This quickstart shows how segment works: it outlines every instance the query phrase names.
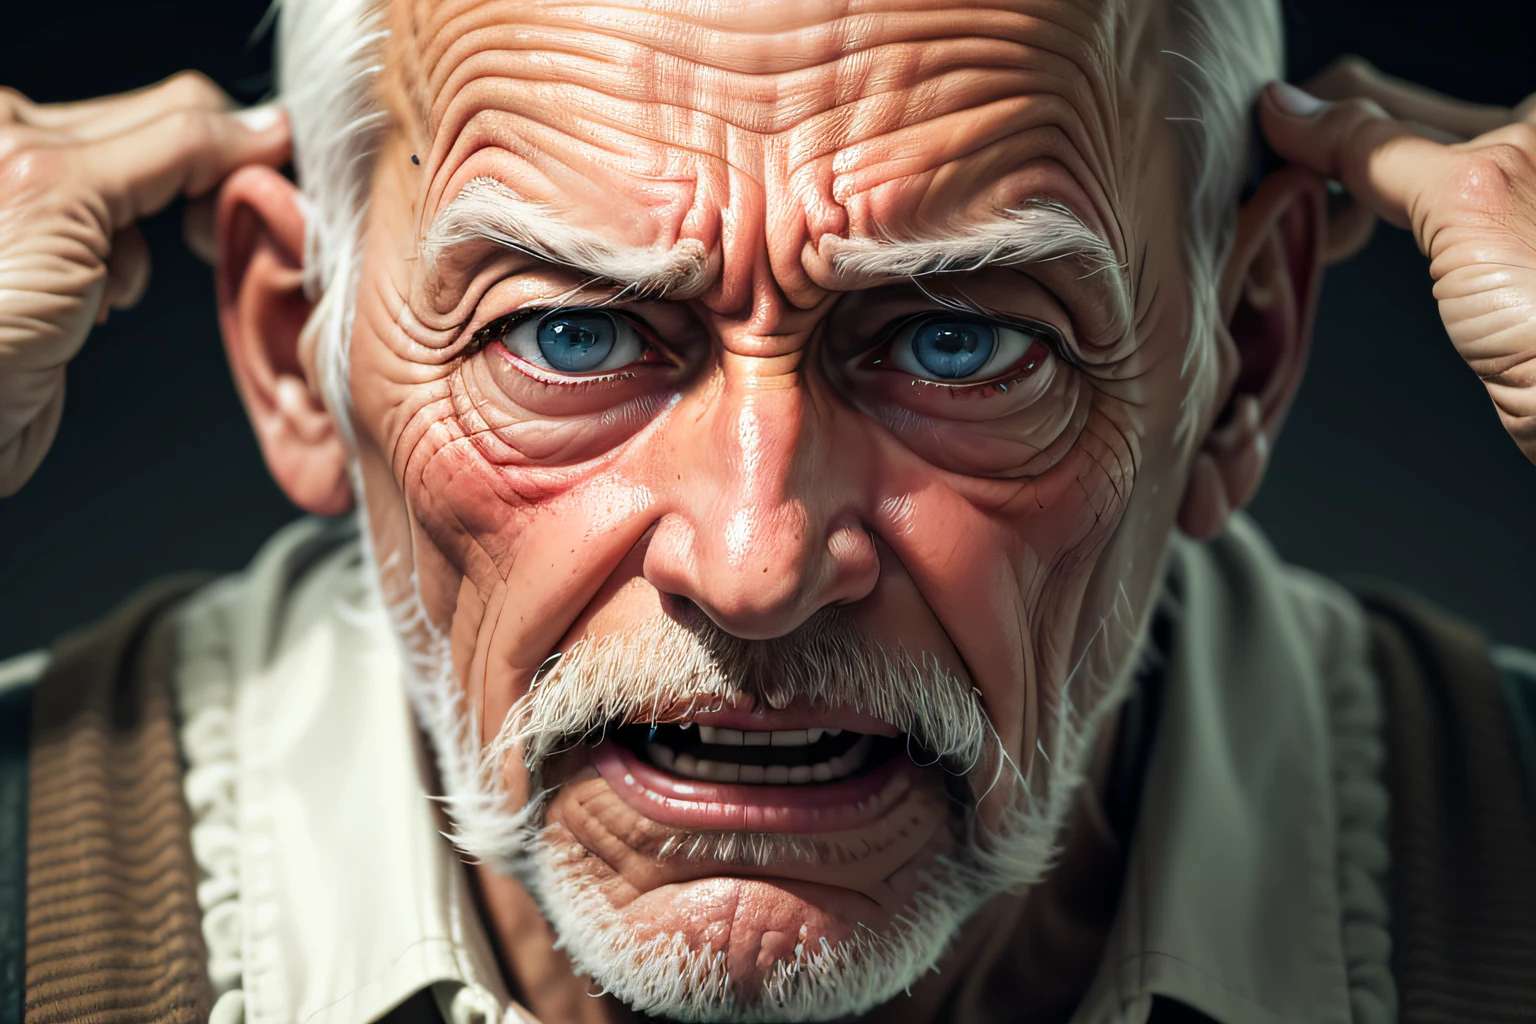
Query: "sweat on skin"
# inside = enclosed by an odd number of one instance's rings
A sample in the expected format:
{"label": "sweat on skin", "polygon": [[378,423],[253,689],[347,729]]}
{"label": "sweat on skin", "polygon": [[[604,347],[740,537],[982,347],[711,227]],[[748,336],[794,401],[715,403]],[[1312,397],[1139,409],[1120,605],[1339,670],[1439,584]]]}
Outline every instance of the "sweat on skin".
{"label": "sweat on skin", "polygon": [[[393,125],[377,158],[349,356],[359,481],[387,592],[413,590],[451,650],[452,672],[489,745],[552,654],[677,623],[708,624],[746,642],[792,637],[831,609],[877,647],[916,658],[974,690],[1007,757],[1027,774],[1064,755],[1053,724],[1068,701],[1092,712],[1124,675],[1175,519],[1220,522],[1258,471],[1225,469],[1289,396],[1241,403],[1202,487],[1183,486],[1237,375],[1231,337],[1193,380],[1186,372],[1190,317],[1182,257],[1179,164],[1159,57],[1171,29],[1158,6],[1016,1],[959,12],[892,3],[686,3],[604,6],[400,0],[390,7],[383,90]],[[887,811],[826,837],[838,862],[789,857],[747,868],[715,858],[664,859],[679,831],[581,757],[563,762],[543,820],[549,845],[580,854],[586,890],[600,894],[616,927],[722,951],[740,1000],[798,948],[892,928],[957,839],[940,767],[902,766],[913,782]],[[913,278],[843,254],[981,232],[1026,210],[1057,210],[1119,259],[1110,269],[1067,255]],[[1023,339],[1020,358],[983,381],[928,380],[890,352],[914,317],[957,312],[1006,324]],[[567,375],[518,355],[509,339],[523,310],[603,308],[636,331],[638,359],[598,373]],[[539,914],[515,883],[482,870],[487,911],[521,987],[575,1008]],[[471,231],[432,252],[426,244],[453,204],[474,193],[518,222],[601,241],[603,272]],[[292,224],[291,195],[250,185],[237,178],[225,207],[246,203],[271,225]],[[730,727],[799,729],[855,711],[791,706]],[[1258,322],[1290,344],[1303,333],[1309,290],[1282,291],[1292,308]],[[502,781],[514,806],[533,796],[524,762],[509,757]],[[941,972],[913,986],[919,1004],[934,1006],[952,976]],[[1211,396],[1192,437],[1179,431],[1189,393]],[[674,255],[687,273],[629,281],[622,268],[665,266]],[[243,284],[226,303],[255,309],[272,294]],[[314,350],[292,329],[297,361],[313,379]],[[986,931],[985,909],[957,939],[962,950]],[[985,779],[970,779],[983,821],[990,814]],[[590,1000],[569,1018],[610,1012]]]}

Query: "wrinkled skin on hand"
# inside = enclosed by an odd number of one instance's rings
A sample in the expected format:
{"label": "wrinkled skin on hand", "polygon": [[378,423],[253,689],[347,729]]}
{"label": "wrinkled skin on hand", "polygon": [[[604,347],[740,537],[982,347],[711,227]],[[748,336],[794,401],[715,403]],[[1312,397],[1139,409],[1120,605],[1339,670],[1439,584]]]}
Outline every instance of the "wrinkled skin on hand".
{"label": "wrinkled skin on hand", "polygon": [[[1068,680],[1113,677],[1132,646],[1171,526],[1210,537],[1253,492],[1304,359],[1322,230],[1321,175],[1340,179],[1368,210],[1412,229],[1429,257],[1447,327],[1525,451],[1536,459],[1531,323],[1536,192],[1530,112],[1468,108],[1349,65],[1315,84],[1337,106],[1286,113],[1272,93],[1262,113],[1274,147],[1306,167],[1274,175],[1242,212],[1220,299],[1225,326],[1185,372],[1190,321],[1165,77],[1153,68],[1168,39],[1161,7],[1145,3],[1113,28],[1097,2],[1022,0],[958,14],[893,3],[542,5],[504,0],[396,0],[384,88],[394,120],[375,177],[350,367],[362,485],[386,586],[420,589],[428,619],[452,639],[454,679],[491,734],[552,652],[669,618],[702,615],[741,639],[781,638],[835,606],[884,649],[924,654],[976,689],[1009,755],[1027,769]],[[242,126],[209,83],[187,75],[141,94],[55,108],[0,93],[0,494],[16,490],[38,464],[59,422],[64,367],[108,309],[129,306],[145,288],[148,263],[133,223],[179,195],[203,195],[238,166],[286,160],[287,125]],[[584,858],[587,886],[635,933],[670,930],[727,952],[734,978],[750,983],[801,941],[836,940],[899,915],[924,867],[953,843],[935,786],[919,782],[894,813],[826,838],[836,858],[743,866],[658,856],[677,829],[650,817],[578,757],[547,812],[551,838]],[[235,376],[274,474],[298,504],[321,513],[347,507],[345,456],[317,398],[313,336],[302,337],[304,223],[291,186],[275,173],[246,168],[222,195],[221,308]],[[612,283],[493,245],[424,260],[422,244],[436,219],[478,178],[613,248],[701,258],[702,274],[685,295],[634,297]],[[1118,311],[1100,275],[1059,259],[925,279],[851,275],[833,259],[840,243],[963,237],[1041,199],[1059,205],[1105,241],[1129,276],[1131,307]],[[586,996],[526,893],[508,879],[482,873],[486,909],[520,993],[547,1021],[622,1018],[622,1008]],[[499,328],[527,309],[606,303],[643,330],[631,363],[601,374],[554,374]],[[935,381],[916,372],[899,325],[962,302],[1027,332],[1017,361],[980,381]],[[916,1020],[942,1002],[952,971],[926,977],[893,1015]],[[959,963],[988,925],[985,911],[950,954]],[[522,797],[528,782],[514,761],[506,781]]]}
{"label": "wrinkled skin on hand", "polygon": [[1305,94],[1270,91],[1262,109],[1265,131],[1280,155],[1340,181],[1365,210],[1411,232],[1427,257],[1441,316],[1452,343],[1485,385],[1504,426],[1529,459],[1536,463],[1536,95],[1513,110],[1465,104],[1384,76],[1353,58],[1336,65],[1310,85],[1328,103],[1320,103]]}
{"label": "wrinkled skin on hand", "polygon": [[[31,476],[53,440],[63,409],[65,368],[83,344],[92,326],[105,320],[108,310],[133,306],[149,283],[148,249],[135,224],[181,195],[196,197],[212,191],[233,169],[250,163],[281,164],[289,154],[286,120],[276,115],[257,131],[228,112],[229,98],[204,77],[188,73],[142,92],[75,104],[39,105],[10,90],[0,90],[0,497],[16,492]],[[206,255],[212,252],[210,237],[199,246]]]}

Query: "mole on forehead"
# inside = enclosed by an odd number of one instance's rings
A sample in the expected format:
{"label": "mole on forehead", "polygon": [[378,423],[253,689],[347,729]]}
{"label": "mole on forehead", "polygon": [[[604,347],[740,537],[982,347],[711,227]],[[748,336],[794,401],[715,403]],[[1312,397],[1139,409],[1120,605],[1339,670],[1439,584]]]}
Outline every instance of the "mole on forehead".
{"label": "mole on forehead", "polygon": [[1013,0],[940,9],[919,0],[699,2],[695,0],[605,4],[540,3],[533,0],[400,0],[395,58],[429,130],[435,133],[451,104],[467,89],[480,96],[494,93],[513,106],[551,96],[588,93],[576,102],[638,104],[705,114],[747,131],[766,134],[788,131],[810,119],[847,106],[920,107],[932,117],[934,103],[980,103],[1027,91],[1089,91],[1081,81],[1102,13],[1096,0]]}

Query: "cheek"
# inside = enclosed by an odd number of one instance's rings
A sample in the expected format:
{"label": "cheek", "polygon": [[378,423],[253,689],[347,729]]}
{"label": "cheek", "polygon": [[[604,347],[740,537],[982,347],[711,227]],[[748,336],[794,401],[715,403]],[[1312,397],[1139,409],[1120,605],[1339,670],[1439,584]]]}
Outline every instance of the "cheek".
{"label": "cheek", "polygon": [[880,504],[880,531],[981,693],[1000,736],[1024,767],[1035,746],[1041,701],[1050,706],[1090,634],[1078,625],[1097,617],[1083,602],[1100,556],[1122,518],[1135,469],[1136,442],[1097,407],[1106,400],[1099,398],[1089,406],[1075,444],[1040,475],[1025,481],[980,481],[947,476],[893,489]]}
{"label": "cheek", "polygon": [[603,379],[556,383],[538,378],[498,345],[492,344],[466,360],[450,381],[455,412],[487,462],[499,466],[565,466],[602,456],[636,434],[674,402],[680,373],[671,365],[637,365]]}
{"label": "cheek", "polygon": [[620,464],[551,473],[537,467],[496,465],[488,461],[473,442],[446,429],[425,432],[421,443],[405,459],[414,469],[406,477],[406,494],[422,545],[436,556],[430,560],[418,551],[416,567],[450,579],[422,582],[423,589],[453,596],[428,614],[437,622],[449,622],[460,680],[480,705],[485,723],[500,723],[513,702],[525,692],[533,674],[585,608],[589,607],[655,517],[650,488],[631,479]]}

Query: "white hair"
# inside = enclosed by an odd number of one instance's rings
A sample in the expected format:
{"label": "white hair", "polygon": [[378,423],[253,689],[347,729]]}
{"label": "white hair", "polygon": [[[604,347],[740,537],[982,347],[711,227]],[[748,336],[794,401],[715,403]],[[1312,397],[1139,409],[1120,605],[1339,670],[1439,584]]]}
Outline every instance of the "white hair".
{"label": "white hair", "polygon": [[306,294],[316,305],[306,330],[314,332],[320,390],[345,440],[352,445],[349,351],[361,259],[361,238],[371,189],[375,155],[389,118],[376,99],[375,84],[383,60],[384,17],[379,0],[275,0],[278,10],[275,55],[275,77],[279,100],[289,113],[295,165],[306,221],[304,280]]}
{"label": "white hair", "polygon": [[[628,632],[580,641],[542,667],[491,743],[482,745],[476,712],[462,700],[447,638],[425,617],[416,585],[393,555],[383,565],[389,611],[407,650],[410,694],[438,753],[453,841],[468,857],[522,881],[555,931],[572,965],[638,1012],[684,1021],[780,1022],[833,1020],[866,1012],[900,994],[934,965],[974,910],[1000,892],[1038,884],[1058,856],[1061,832],[1103,720],[1127,692],[1133,675],[1119,653],[1135,647],[1134,613],[1123,587],[1081,657],[1041,713],[1047,720],[1027,776],[1004,748],[976,691],[929,659],[889,653],[831,609],[785,639],[742,641],[705,622],[689,628],[665,618]],[[974,802],[956,801],[950,807],[956,849],[920,870],[917,887],[881,932],[861,926],[850,939],[809,946],[803,937],[793,960],[776,962],[754,991],[731,975],[724,950],[692,945],[689,935],[661,930],[644,935],[611,904],[592,874],[600,862],[545,829],[544,770],[551,757],[619,725],[672,721],[740,697],[777,709],[803,698],[813,706],[849,706],[895,725],[929,758],[968,780]],[[668,840],[658,856],[758,865],[773,857],[826,860],[821,837],[685,832]],[[505,764],[519,758],[528,770],[530,795],[519,802],[506,788]]]}
{"label": "white hair", "polygon": [[[348,364],[362,232],[376,153],[387,119],[374,93],[386,35],[381,0],[278,0],[276,64],[277,89],[293,125],[295,164],[307,214],[305,282],[311,298],[318,301],[309,329],[316,333],[318,384],[346,440],[352,440]],[[1237,200],[1250,169],[1250,111],[1263,83],[1283,76],[1283,32],[1277,0],[1169,0],[1174,18],[1173,43],[1163,54],[1181,89],[1169,119],[1185,136],[1185,260],[1191,309],[1184,375],[1189,384],[1183,400],[1182,441],[1189,442],[1215,385],[1207,368],[1219,312],[1217,286],[1232,244]]]}
{"label": "white hair", "polygon": [[704,245],[695,239],[682,239],[669,250],[639,249],[617,245],[598,233],[567,224],[542,205],[527,203],[495,178],[479,177],[469,181],[437,218],[421,242],[420,252],[429,265],[441,262],[462,244],[483,239],[505,248],[520,250],[549,263],[576,268],[601,279],[626,283],[622,298],[633,296],[682,298],[700,293],[708,282],[709,260]]}
{"label": "white hair", "polygon": [[1188,384],[1181,402],[1180,443],[1193,444],[1202,410],[1211,402],[1216,382],[1209,365],[1214,353],[1213,337],[1220,320],[1219,283],[1234,240],[1237,203],[1252,170],[1252,113],[1257,94],[1267,82],[1284,76],[1284,36],[1278,0],[1170,0],[1173,18],[1173,45],[1162,54],[1173,63],[1167,70],[1178,84],[1174,107],[1167,118],[1184,137],[1184,173],[1188,190],[1185,208],[1184,259],[1190,299],[1189,335],[1181,374]]}
{"label": "white hair", "polygon": [[[1089,744],[1128,687],[1129,671],[1111,652],[1134,648],[1135,612],[1119,601],[1048,709],[1056,727],[1036,753],[1045,770],[1011,783],[1030,794],[964,862],[944,862],[892,934],[862,936],[846,948],[813,949],[769,978],[761,1003],[734,1006],[719,951],[693,950],[673,935],[641,944],[601,928],[601,909],[554,849],[535,849],[546,915],[595,974],[628,978],[635,988],[617,993],[631,1003],[701,1019],[722,1010],[739,1019],[806,1019],[879,1002],[934,962],[956,926],[996,886],[1036,877],[1054,850],[1054,840]],[[352,442],[349,347],[359,281],[362,235],[377,150],[388,120],[375,91],[386,36],[380,0],[278,0],[277,84],[293,126],[296,166],[306,214],[305,288],[317,303],[311,322],[321,390],[344,438]],[[1186,131],[1185,261],[1191,300],[1183,427],[1186,443],[1211,397],[1210,342],[1218,317],[1217,285],[1232,244],[1237,199],[1249,170],[1249,115],[1258,88],[1281,74],[1282,32],[1275,0],[1169,0],[1177,20],[1167,58],[1180,86],[1170,120]],[[432,738],[460,845],[492,858],[516,849],[537,825],[537,798],[511,810],[496,783],[504,741],[481,750],[479,726],[456,685],[448,639],[425,615],[409,556],[396,550],[379,561],[369,552],[408,656],[409,691],[420,723]],[[745,836],[742,858],[758,856]],[[454,231],[438,241],[457,240],[465,231]]]}
{"label": "white hair", "polygon": [[[318,302],[308,329],[315,332],[320,389],[346,440],[352,440],[348,364],[362,232],[376,153],[387,119],[374,93],[386,34],[380,0],[279,0],[276,58],[277,89],[293,125],[295,162],[307,217],[305,278],[307,292]],[[1217,287],[1232,244],[1237,200],[1250,169],[1250,113],[1257,93],[1266,81],[1283,76],[1283,33],[1277,0],[1172,0],[1175,44],[1163,53],[1180,85],[1178,103],[1168,117],[1185,136],[1185,260],[1191,309],[1184,375],[1189,384],[1184,397],[1180,439],[1189,443],[1215,383],[1207,369],[1219,313]]]}

